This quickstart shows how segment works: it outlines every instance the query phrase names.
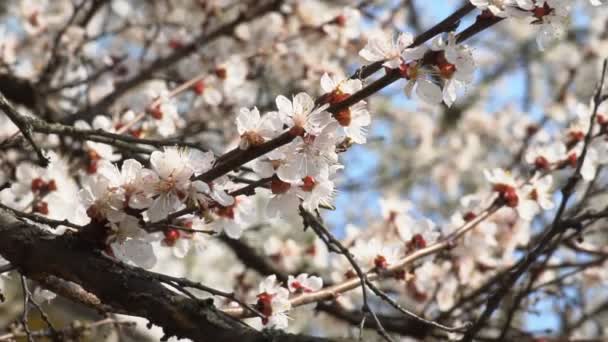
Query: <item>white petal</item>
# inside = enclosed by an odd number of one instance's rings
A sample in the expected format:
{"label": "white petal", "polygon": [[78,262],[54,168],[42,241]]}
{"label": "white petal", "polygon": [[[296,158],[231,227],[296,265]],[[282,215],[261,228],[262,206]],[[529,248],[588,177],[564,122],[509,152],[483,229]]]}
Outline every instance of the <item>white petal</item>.
{"label": "white petal", "polygon": [[420,99],[429,104],[439,104],[442,100],[442,93],[441,88],[437,85],[427,80],[420,79],[422,80],[418,80],[416,88],[416,93]]}

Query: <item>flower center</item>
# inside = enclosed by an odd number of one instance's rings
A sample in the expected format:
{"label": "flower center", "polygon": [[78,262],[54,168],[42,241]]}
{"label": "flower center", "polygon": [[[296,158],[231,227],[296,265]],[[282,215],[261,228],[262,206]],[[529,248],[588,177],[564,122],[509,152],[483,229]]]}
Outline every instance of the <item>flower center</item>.
{"label": "flower center", "polygon": [[194,91],[197,95],[201,95],[204,93],[206,86],[204,81],[203,80],[199,80],[193,85],[193,89]]}
{"label": "flower center", "polygon": [[302,179],[303,183],[301,186],[301,188],[303,191],[310,192],[313,190],[316,184],[316,183],[315,179],[311,176],[306,176],[306,177]]}
{"label": "flower center", "polygon": [[533,16],[537,18],[537,19],[541,19],[545,16],[549,15],[553,12],[553,8],[551,8],[546,2],[541,6],[537,6],[532,10],[533,14]]}
{"label": "flower center", "polygon": [[173,247],[181,235],[180,231],[176,229],[168,229],[164,231],[164,237],[163,241],[167,246],[172,247]]}
{"label": "flower center", "polygon": [[350,125],[352,119],[351,114],[350,108],[346,108],[339,111],[332,116],[338,121],[338,122],[341,126],[346,127]]}
{"label": "flower center", "polygon": [[381,269],[385,269],[388,267],[388,263],[385,257],[381,255],[377,255],[374,260],[374,264],[376,268]]}
{"label": "flower center", "polygon": [[284,182],[279,179],[273,179],[271,182],[271,190],[273,194],[281,194],[285,193],[290,189],[291,185],[290,183]]}
{"label": "flower center", "polygon": [[537,156],[534,162],[536,168],[540,170],[548,170],[550,166],[550,164],[548,160],[545,157],[541,156]]}

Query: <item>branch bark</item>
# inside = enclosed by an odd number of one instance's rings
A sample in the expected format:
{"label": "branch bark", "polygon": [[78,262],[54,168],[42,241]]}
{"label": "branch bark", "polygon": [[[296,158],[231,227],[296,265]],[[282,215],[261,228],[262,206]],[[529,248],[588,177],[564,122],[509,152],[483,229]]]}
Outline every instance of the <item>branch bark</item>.
{"label": "branch bark", "polygon": [[85,290],[98,298],[104,305],[113,311],[146,318],[151,323],[162,327],[166,336],[176,336],[180,338],[189,338],[195,341],[238,341],[247,342],[276,341],[328,341],[322,338],[300,335],[259,332],[216,309],[211,301],[195,300],[179,295],[169,290],[145,270],[119,263],[105,256],[76,234],[68,234],[57,236],[47,232],[32,224],[19,220],[9,212],[0,209],[0,254],[9,261],[24,275],[45,284],[51,276],[78,284]]}

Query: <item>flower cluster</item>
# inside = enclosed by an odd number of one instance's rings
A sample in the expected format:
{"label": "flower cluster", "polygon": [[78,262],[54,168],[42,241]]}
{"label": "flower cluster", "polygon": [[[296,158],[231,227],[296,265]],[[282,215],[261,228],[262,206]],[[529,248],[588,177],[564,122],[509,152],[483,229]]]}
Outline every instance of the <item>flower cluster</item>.
{"label": "flower cluster", "polygon": [[466,45],[458,44],[456,36],[452,33],[447,36],[447,40],[441,36],[436,37],[431,43],[430,47],[423,45],[413,46],[414,39],[410,33],[401,33],[396,41],[381,34],[371,37],[363,50],[358,54],[366,60],[372,62],[384,61],[383,66],[392,69],[398,69],[400,74],[407,82],[405,89],[406,96],[410,96],[414,90],[420,99],[430,104],[437,104],[443,101],[447,106],[451,106],[465,86],[472,81],[475,65],[471,51]]}
{"label": "flower cluster", "polygon": [[287,313],[291,308],[290,295],[295,295],[302,293],[317,291],[321,289],[323,285],[322,278],[315,276],[309,276],[306,272],[294,277],[290,275],[288,281],[287,288],[280,285],[277,280],[276,275],[267,276],[259,285],[259,291],[257,295],[257,300],[256,307],[262,314],[261,322],[263,327],[268,328],[274,327],[282,330],[288,326],[288,318]]}

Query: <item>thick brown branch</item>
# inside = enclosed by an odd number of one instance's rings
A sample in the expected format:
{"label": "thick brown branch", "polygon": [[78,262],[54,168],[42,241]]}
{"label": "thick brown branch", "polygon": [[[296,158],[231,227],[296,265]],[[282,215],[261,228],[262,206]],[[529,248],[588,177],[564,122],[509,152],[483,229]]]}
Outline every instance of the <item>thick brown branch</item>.
{"label": "thick brown branch", "polygon": [[167,336],[176,336],[182,338],[189,338],[195,341],[270,341],[274,340],[289,341],[321,341],[325,339],[296,335],[281,335],[261,333],[217,310],[210,301],[200,301],[180,296],[164,287],[161,283],[146,271],[117,262],[103,255],[74,234],[56,236],[46,232],[33,225],[18,220],[8,211],[0,210],[0,254],[9,261],[25,276],[43,283],[51,276],[75,283],[100,300],[104,305],[113,311],[146,318],[153,324],[161,326]]}

